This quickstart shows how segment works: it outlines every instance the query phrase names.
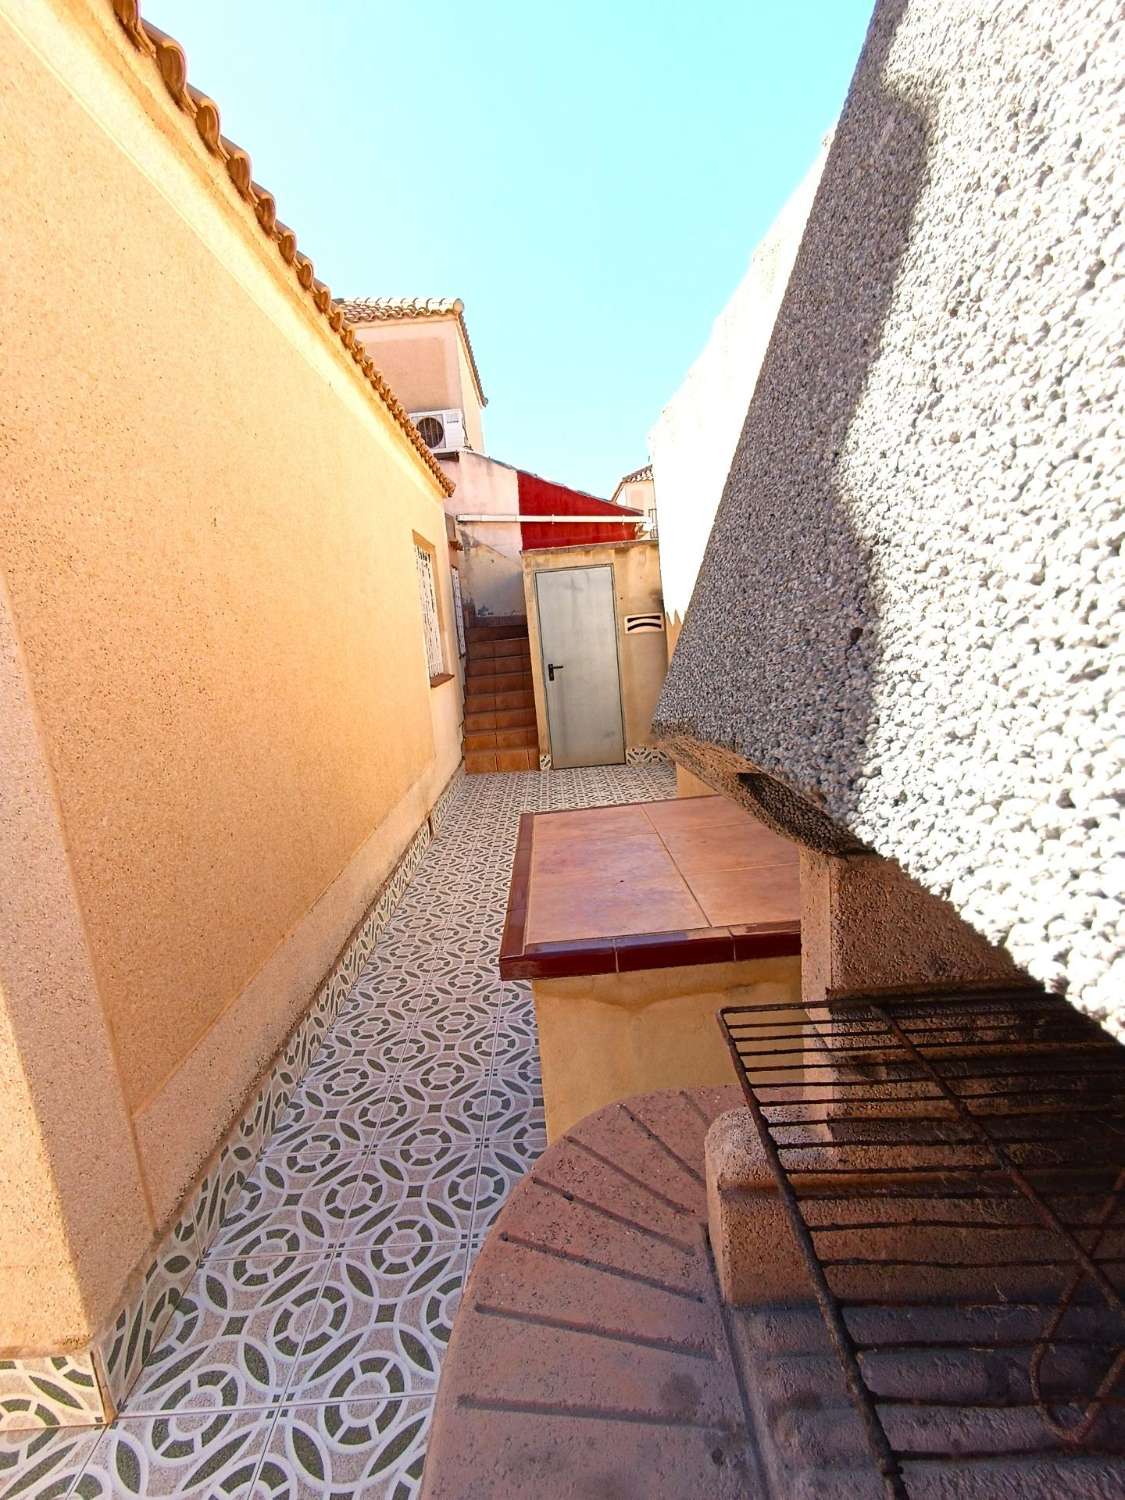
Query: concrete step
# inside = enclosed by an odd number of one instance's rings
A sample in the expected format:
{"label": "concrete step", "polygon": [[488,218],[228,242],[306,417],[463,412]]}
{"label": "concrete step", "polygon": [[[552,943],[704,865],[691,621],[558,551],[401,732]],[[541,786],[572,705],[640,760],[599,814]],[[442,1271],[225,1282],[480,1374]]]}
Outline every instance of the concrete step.
{"label": "concrete step", "polygon": [[490,659],[499,659],[512,656],[528,657],[529,645],[527,637],[523,636],[473,643],[468,653],[470,670],[474,662]]}
{"label": "concrete step", "polygon": [[471,713],[484,713],[527,708],[534,714],[534,699],[531,690],[488,692],[482,693],[468,692],[465,699],[465,711],[467,715]]}
{"label": "concrete step", "polygon": [[481,750],[519,748],[533,748],[538,752],[537,730],[533,723],[522,727],[489,730],[467,731],[464,736],[464,752]]}
{"label": "concrete step", "polygon": [[527,639],[528,629],[526,617],[502,617],[489,624],[478,624],[469,627],[466,633],[467,641],[472,644],[484,641],[491,641],[514,638]]}
{"label": "concrete step", "polygon": [[533,686],[532,674],[528,671],[514,671],[510,672],[481,674],[466,678],[466,690],[475,693],[495,693],[499,692],[531,690]]}
{"label": "concrete step", "polygon": [[521,707],[516,709],[487,710],[466,712],[463,727],[466,734],[475,732],[514,728],[535,727],[536,722],[534,708]]}
{"label": "concrete step", "polygon": [[518,748],[489,750],[465,751],[465,770],[467,774],[477,774],[493,772],[512,772],[538,770],[538,749]]}

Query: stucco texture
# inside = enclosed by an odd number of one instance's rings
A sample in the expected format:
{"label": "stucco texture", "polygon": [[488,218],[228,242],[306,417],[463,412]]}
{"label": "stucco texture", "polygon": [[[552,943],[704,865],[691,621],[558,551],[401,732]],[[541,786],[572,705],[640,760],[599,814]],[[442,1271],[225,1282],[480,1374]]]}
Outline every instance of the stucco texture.
{"label": "stucco texture", "polygon": [[[153,63],[130,49],[108,6],[5,0],[0,5],[0,228],[5,246],[0,285],[5,354],[0,369],[0,548],[16,643],[68,867],[23,939],[46,952],[73,929],[84,935],[86,970],[52,1020],[60,1030],[85,1027],[84,1010],[95,1005],[114,1064],[107,1079],[59,1043],[49,1090],[33,1074],[50,1059],[23,1048],[30,1090],[53,1110],[65,1083],[73,1110],[132,1119],[136,1157],[98,1155],[99,1180],[61,1206],[64,1219],[87,1219],[140,1172],[156,1226],[163,1222],[276,1046],[459,761],[459,682],[429,688],[412,533],[434,545],[447,628],[452,617],[442,496],[434,479],[353,364],[163,87]],[[4,994],[19,1037],[47,996],[27,965]],[[84,1288],[91,1325],[107,1310],[128,1265]],[[45,1327],[43,1345],[74,1337],[76,1325]],[[6,755],[0,774],[11,792],[14,762]]]}
{"label": "stucco texture", "polygon": [[1122,948],[1122,616],[1121,329],[1125,316],[1122,286],[1120,8],[1113,0],[1075,0],[1064,7],[880,0],[751,403],[657,716],[659,728],[689,760],[761,768],[852,837],[894,860],[1029,970],[1124,1035]]}
{"label": "stucco texture", "polygon": [[0,1276],[0,1347],[7,1352],[38,1351],[45,1327],[56,1330],[57,1348],[77,1346],[88,1330],[85,1285],[113,1284],[147,1247],[153,1228],[106,1020],[99,1003],[55,801],[24,668],[0,580],[0,912]]}
{"label": "stucco texture", "polygon": [[730,1082],[732,1060],[715,1015],[725,1006],[772,1004],[801,1000],[801,960],[794,956],[733,963],[704,964],[622,973],[534,980],[533,987],[542,1071],[547,1138],[552,1142],[598,1108],[641,1092],[723,1086]]}

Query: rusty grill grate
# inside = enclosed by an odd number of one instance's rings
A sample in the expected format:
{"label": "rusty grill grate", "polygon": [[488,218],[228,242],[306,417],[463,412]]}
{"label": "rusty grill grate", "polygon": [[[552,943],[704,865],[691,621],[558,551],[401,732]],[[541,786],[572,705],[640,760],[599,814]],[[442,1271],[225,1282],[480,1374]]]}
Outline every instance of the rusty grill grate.
{"label": "rusty grill grate", "polygon": [[937,1465],[1019,1460],[1115,1460],[1125,1452],[1125,1049],[1060,998],[1024,988],[952,995],[911,993],[845,997],[795,1011],[782,1004],[725,1008],[719,1018],[887,1495],[908,1498]]}

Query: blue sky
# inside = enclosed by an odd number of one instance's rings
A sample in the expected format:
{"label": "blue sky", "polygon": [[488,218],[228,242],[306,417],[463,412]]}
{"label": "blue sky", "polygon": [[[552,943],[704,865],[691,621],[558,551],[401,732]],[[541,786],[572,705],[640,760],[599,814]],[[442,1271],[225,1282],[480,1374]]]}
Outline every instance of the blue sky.
{"label": "blue sky", "polygon": [[144,15],[185,45],[191,80],[221,106],[224,133],[251,153],[256,179],[276,194],[279,211],[336,295],[461,296],[487,394],[486,441],[492,455],[565,483],[608,495],[620,474],[647,460],[646,433],[703,344],[714,317],[737,285],[754,246],[808,166],[844,99],[873,0],[717,0],[694,7],[622,0],[571,0],[563,7],[483,0],[471,5],[444,0],[324,0],[318,7],[289,0],[145,0]]}

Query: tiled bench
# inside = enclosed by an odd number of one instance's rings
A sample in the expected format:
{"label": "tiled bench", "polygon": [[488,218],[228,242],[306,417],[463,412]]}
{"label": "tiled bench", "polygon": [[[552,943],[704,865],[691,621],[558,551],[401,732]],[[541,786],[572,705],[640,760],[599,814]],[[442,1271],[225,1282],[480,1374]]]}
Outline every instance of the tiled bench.
{"label": "tiled bench", "polygon": [[423,1483],[423,1500],[556,1500],[601,1497],[671,1500],[700,1496],[731,1500],[761,1493],[744,1402],[707,1242],[703,1139],[713,1118],[742,1104],[737,1087],[646,1094],[611,1105],[582,1121],[550,1147],[512,1195],[483,1247],[468,1283],[442,1372]]}
{"label": "tiled bench", "polygon": [[725,1084],[731,1077],[729,1058],[714,1017],[723,1006],[754,1002],[797,1003],[800,997],[800,906],[798,849],[721,795],[527,815],[522,818],[499,962],[503,977],[533,981],[548,1138],[552,1141],[583,1116],[618,1098],[659,1089],[696,1088]]}

